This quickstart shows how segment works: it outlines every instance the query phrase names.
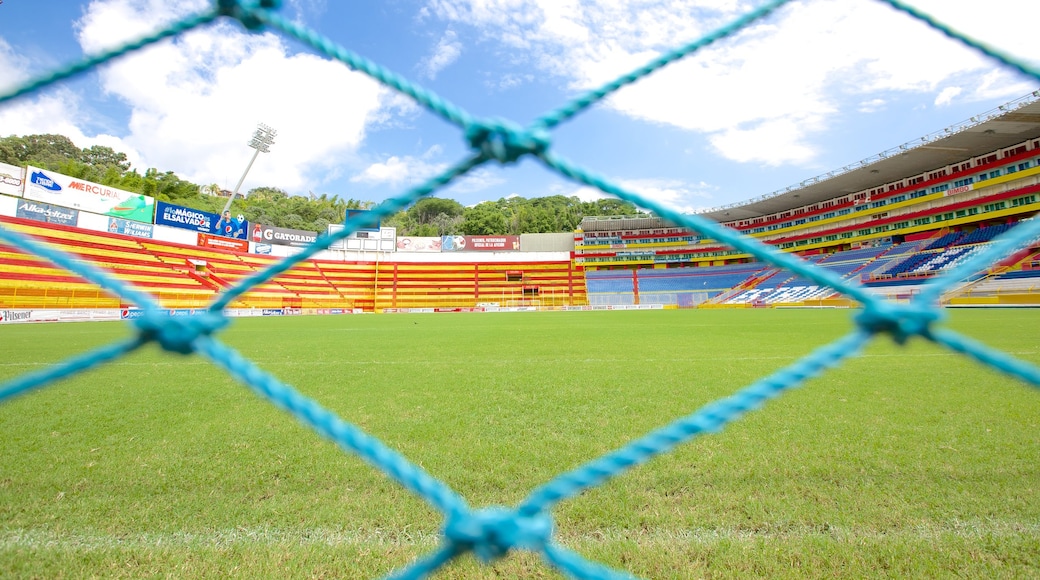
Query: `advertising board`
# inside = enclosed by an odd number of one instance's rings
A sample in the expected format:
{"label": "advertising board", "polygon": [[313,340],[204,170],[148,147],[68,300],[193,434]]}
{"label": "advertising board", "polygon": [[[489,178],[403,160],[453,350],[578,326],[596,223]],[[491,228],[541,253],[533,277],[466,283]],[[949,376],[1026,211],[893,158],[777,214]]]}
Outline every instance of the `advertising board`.
{"label": "advertising board", "polygon": [[250,239],[254,242],[261,244],[275,244],[302,247],[308,246],[316,240],[318,235],[316,232],[311,231],[283,228],[260,224],[253,224],[250,230]]}
{"label": "advertising board", "polygon": [[229,214],[223,217],[217,214],[167,203],[160,201],[156,203],[155,224],[192,230],[205,234],[216,235],[231,238],[246,240],[249,226],[249,222],[240,215],[233,217]]}
{"label": "advertising board", "polygon": [[396,245],[397,251],[404,252],[441,252],[441,237],[435,237],[403,236],[396,239]]}
{"label": "advertising board", "polygon": [[57,224],[72,226],[77,225],[79,211],[46,203],[23,199],[18,201],[15,217]]}
{"label": "advertising board", "polygon": [[240,240],[202,233],[198,233],[197,246],[204,247],[231,250],[237,252],[244,253],[248,253],[250,243],[244,240]]}
{"label": "advertising board", "polygon": [[137,237],[148,238],[152,238],[154,227],[153,225],[120,218],[108,218],[108,232],[113,233]]}
{"label": "advertising board", "polygon": [[442,236],[440,247],[441,252],[466,251],[518,251],[520,247],[519,236],[511,235],[489,236],[457,236]]}
{"label": "advertising board", "polygon": [[151,197],[98,184],[29,165],[26,169],[26,178],[23,197],[34,200],[93,213],[147,223],[152,223],[156,201]]}
{"label": "advertising board", "polygon": [[4,163],[0,163],[0,194],[16,196],[22,196],[24,183],[24,169],[16,166]]}

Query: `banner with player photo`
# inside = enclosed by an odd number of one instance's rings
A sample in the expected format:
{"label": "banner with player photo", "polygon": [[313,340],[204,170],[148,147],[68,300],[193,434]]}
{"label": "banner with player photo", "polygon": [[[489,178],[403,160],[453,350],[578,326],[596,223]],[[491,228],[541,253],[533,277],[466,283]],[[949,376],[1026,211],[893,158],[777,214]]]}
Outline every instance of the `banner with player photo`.
{"label": "banner with player photo", "polygon": [[217,214],[158,201],[156,207],[155,224],[194,230],[202,234],[217,235],[230,238],[246,240],[249,226],[249,222],[240,215],[232,217],[229,211],[222,216]]}

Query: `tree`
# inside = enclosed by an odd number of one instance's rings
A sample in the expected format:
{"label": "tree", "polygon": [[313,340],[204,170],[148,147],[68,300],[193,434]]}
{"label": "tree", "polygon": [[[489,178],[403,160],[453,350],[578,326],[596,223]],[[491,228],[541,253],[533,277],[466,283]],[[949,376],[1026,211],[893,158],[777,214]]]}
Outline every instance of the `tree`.
{"label": "tree", "polygon": [[[556,195],[528,199],[515,195],[493,202],[484,202],[467,209],[456,200],[434,197],[420,199],[409,208],[383,220],[383,225],[395,227],[399,235],[432,236],[463,234],[472,235],[494,235],[573,231],[585,216],[636,215],[640,213],[633,203],[611,198],[582,202],[579,198]],[[0,137],[0,162],[16,165],[33,165],[82,179],[153,197],[159,200],[211,212],[219,212],[227,198],[204,194],[199,185],[181,179],[173,172],[150,168],[141,174],[130,166],[126,154],[105,146],[95,145],[81,150],[66,137],[52,134]],[[342,223],[348,210],[372,208],[373,202],[327,194],[292,195],[275,187],[259,187],[250,190],[244,199],[234,201],[234,210],[252,221],[274,226],[322,232],[332,223]],[[219,191],[219,187],[211,184],[207,188]]]}
{"label": "tree", "polygon": [[438,215],[443,214],[452,217],[462,216],[465,208],[459,202],[450,199],[438,198],[422,198],[407,211],[418,223],[431,223]]}
{"label": "tree", "polygon": [[495,202],[484,202],[465,210],[464,219],[460,226],[462,233],[469,235],[504,235],[507,231],[507,223],[506,218]]}
{"label": "tree", "polygon": [[92,166],[102,172],[111,166],[119,169],[121,173],[130,170],[130,164],[125,153],[114,151],[111,147],[95,145],[81,151],[79,161]]}
{"label": "tree", "polygon": [[20,137],[11,136],[3,139],[0,149],[4,156],[3,161],[15,165],[32,165],[56,171],[63,162],[80,159],[81,150],[67,137],[61,135],[47,134],[39,134]]}

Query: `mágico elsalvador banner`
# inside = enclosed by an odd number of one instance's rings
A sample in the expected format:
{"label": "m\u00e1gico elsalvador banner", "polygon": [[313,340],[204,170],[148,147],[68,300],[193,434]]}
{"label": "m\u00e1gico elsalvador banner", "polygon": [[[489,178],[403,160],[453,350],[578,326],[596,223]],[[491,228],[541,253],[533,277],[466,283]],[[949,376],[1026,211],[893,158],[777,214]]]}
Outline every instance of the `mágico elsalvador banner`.
{"label": "m\u00e1gico elsalvador banner", "polygon": [[151,197],[118,189],[71,177],[48,170],[27,166],[24,197],[29,199],[103,215],[148,223],[152,223],[156,201]]}

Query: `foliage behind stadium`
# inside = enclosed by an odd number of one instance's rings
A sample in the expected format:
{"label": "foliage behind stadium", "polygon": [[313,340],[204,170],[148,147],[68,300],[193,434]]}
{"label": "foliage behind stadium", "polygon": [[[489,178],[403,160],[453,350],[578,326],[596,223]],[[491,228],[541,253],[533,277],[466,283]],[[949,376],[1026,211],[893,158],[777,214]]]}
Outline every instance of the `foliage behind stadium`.
{"label": "foliage behind stadium", "polygon": [[[527,233],[560,233],[573,231],[585,216],[629,215],[638,213],[633,203],[611,198],[584,202],[577,197],[554,196],[530,198],[514,196],[467,207],[450,198],[426,198],[384,221],[383,225],[396,227],[399,236],[482,235],[517,235]],[[159,200],[218,214],[231,193],[214,184],[199,185],[182,179],[173,172],[149,168],[142,174],[132,167],[126,154],[106,146],[94,145],[81,150],[66,136],[51,134],[0,137],[0,162],[18,166],[32,165],[56,171],[69,176],[150,196]],[[346,210],[371,208],[374,202],[325,194],[291,195],[277,187],[257,187],[235,206],[249,221],[293,229],[324,232],[329,224],[343,223]]]}

